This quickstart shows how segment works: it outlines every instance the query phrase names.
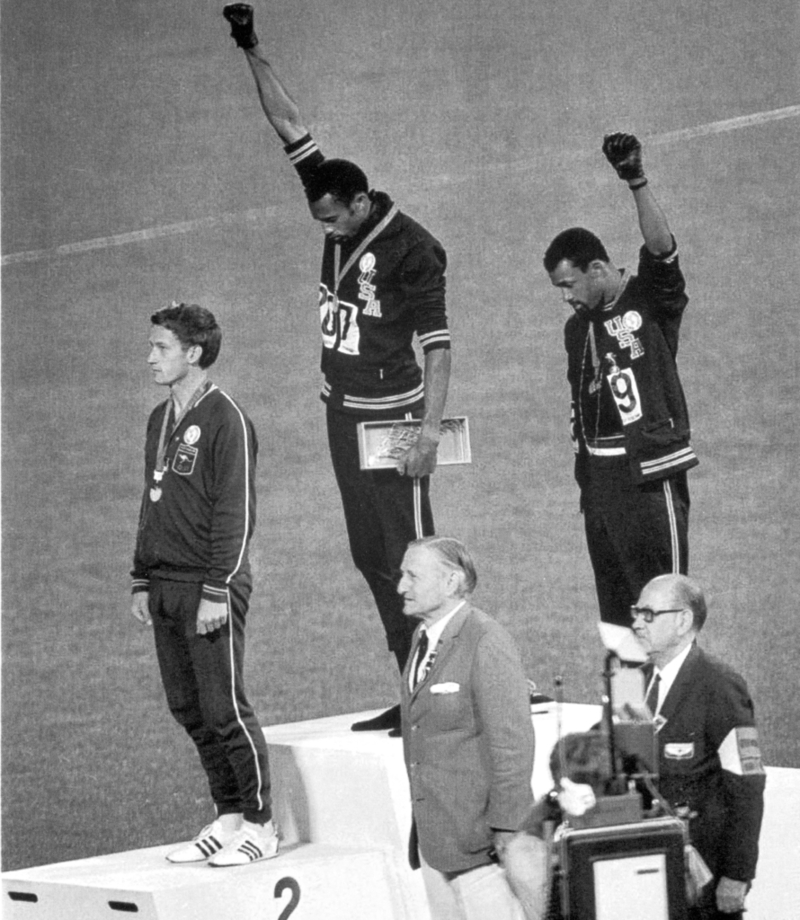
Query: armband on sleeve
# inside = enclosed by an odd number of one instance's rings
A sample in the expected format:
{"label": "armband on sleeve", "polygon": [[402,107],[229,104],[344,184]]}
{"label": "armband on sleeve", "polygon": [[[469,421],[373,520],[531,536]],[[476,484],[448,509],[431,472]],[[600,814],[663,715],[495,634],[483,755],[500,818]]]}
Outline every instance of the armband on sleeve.
{"label": "armband on sleeve", "polygon": [[755,726],[740,726],[730,730],[717,751],[723,769],[737,776],[762,776],[765,772],[762,762],[757,730]]}

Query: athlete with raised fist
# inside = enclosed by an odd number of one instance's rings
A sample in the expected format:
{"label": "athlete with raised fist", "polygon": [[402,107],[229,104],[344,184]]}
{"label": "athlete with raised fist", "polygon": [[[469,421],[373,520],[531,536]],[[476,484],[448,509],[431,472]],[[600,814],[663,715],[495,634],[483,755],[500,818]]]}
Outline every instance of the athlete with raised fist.
{"label": "athlete with raised fist", "polygon": [[[416,624],[405,617],[396,589],[402,557],[409,542],[435,532],[429,494],[429,478],[435,469],[440,425],[444,410],[450,374],[450,337],[445,309],[446,254],[440,242],[418,223],[404,214],[386,193],[371,189],[364,171],[350,161],[325,158],[302,120],[298,107],[274,71],[254,31],[252,6],[238,2],[223,9],[236,44],[243,50],[256,83],[262,109],[301,180],[312,217],[323,226],[324,244],[318,301],[322,338],[322,400],[326,403],[329,450],[343,505],[352,559],[370,586],[385,630],[388,645],[402,673]],[[420,439],[398,459],[397,469],[361,470],[356,429],[360,421],[421,418]],[[373,719],[356,724],[355,730],[399,730],[399,705]],[[415,337],[424,355],[424,373],[416,361],[413,344]]]}
{"label": "athlete with raised fist", "polygon": [[544,257],[544,269],[574,312],[565,325],[576,480],[579,485],[588,547],[595,577],[601,620],[629,627],[629,611],[645,584],[659,574],[687,574],[689,498],[686,471],[699,463],[690,443],[689,417],[676,363],[680,324],[688,302],[675,240],[644,173],[641,142],[633,135],[616,133],[605,137],[602,152],[632,193],[643,239],[637,275],[615,268],[602,242],[588,230],[576,227],[564,231],[553,240]]}

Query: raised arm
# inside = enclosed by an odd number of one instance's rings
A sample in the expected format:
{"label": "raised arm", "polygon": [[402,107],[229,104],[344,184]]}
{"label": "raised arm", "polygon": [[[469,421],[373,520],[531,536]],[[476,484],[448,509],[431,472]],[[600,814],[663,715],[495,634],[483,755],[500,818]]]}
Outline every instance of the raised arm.
{"label": "raised arm", "polygon": [[286,145],[304,138],[308,133],[307,128],[303,125],[298,107],[273,69],[260,45],[253,26],[253,9],[250,4],[236,3],[224,6],[223,15],[231,26],[231,35],[235,40],[237,45],[243,50],[255,80],[263,111],[271,125]]}
{"label": "raised arm", "polygon": [[656,256],[668,255],[674,248],[673,238],[665,215],[652,192],[643,169],[641,142],[633,135],[617,133],[605,137],[602,150],[604,154],[621,179],[627,183],[632,192],[637,210],[638,219],[645,245],[649,252]]}

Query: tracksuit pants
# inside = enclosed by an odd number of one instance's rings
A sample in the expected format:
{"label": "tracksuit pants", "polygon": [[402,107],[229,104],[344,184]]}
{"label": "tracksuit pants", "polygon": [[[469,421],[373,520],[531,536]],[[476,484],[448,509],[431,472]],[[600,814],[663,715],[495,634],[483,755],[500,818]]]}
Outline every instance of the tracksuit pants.
{"label": "tracksuit pants", "polygon": [[587,543],[595,578],[601,620],[623,626],[631,626],[629,609],[636,601],[643,586],[654,577],[663,574],[688,574],[688,524],[690,503],[686,473],[682,472],[667,478],[639,485],[632,484],[626,458],[622,463],[602,463],[593,458],[589,463],[581,495]]}
{"label": "tracksuit pants", "polygon": [[265,739],[252,707],[246,696],[243,677],[245,642],[245,622],[251,588],[250,575],[240,575],[229,586],[228,621],[223,627],[208,635],[196,634],[196,619],[202,588],[200,583],[154,578],[150,580],[149,599],[158,661],[169,708],[178,723],[183,726],[196,745],[218,815],[242,812],[247,820],[263,824],[271,818],[270,780]]}
{"label": "tracksuit pants", "polygon": [[360,470],[357,423],[365,417],[340,412],[327,407],[327,423],[330,454],[342,501],[353,562],[364,577],[374,597],[386,636],[389,649],[394,653],[401,672],[410,652],[412,634],[418,621],[403,614],[403,599],[397,592],[400,565],[409,541],[434,534],[434,524],[429,495],[429,477],[417,479],[399,475],[395,470]]}

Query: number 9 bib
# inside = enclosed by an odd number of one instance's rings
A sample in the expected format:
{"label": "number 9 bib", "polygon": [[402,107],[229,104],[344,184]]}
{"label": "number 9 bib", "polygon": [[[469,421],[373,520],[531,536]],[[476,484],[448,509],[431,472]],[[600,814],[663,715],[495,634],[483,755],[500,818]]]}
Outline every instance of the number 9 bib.
{"label": "number 9 bib", "polygon": [[639,420],[642,416],[641,406],[636,379],[631,369],[618,369],[608,375],[607,379],[621,419],[623,426],[628,425]]}

